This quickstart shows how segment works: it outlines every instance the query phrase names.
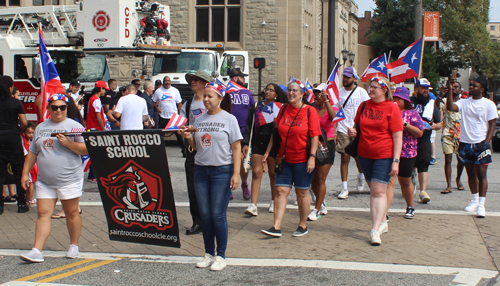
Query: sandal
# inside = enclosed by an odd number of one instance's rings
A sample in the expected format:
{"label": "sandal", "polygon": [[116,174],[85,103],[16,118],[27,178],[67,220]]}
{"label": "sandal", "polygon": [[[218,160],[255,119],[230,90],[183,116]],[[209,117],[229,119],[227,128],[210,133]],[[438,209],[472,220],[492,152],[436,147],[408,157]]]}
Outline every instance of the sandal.
{"label": "sandal", "polygon": [[465,189],[462,183],[460,182],[461,183],[457,183],[457,190],[461,191]]}
{"label": "sandal", "polygon": [[448,194],[452,193],[452,190],[448,189],[444,189],[446,190],[441,191],[441,194]]}
{"label": "sandal", "polygon": [[53,219],[58,219],[65,218],[65,215],[63,215],[55,214],[50,217]]}

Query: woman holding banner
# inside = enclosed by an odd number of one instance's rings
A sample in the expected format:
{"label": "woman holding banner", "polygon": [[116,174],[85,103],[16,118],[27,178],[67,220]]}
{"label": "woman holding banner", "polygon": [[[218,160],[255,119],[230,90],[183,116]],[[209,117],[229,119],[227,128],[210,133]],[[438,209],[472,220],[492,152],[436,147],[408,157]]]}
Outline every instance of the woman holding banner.
{"label": "woman holding banner", "polygon": [[39,166],[38,179],[36,183],[36,194],[38,213],[35,235],[35,245],[31,251],[21,255],[21,259],[30,262],[44,262],[42,251],[43,247],[51,231],[51,216],[58,198],[60,199],[66,216],[70,240],[70,246],[66,258],[77,258],[79,253],[78,248],[78,242],[81,232],[82,224],[79,212],[79,198],[82,194],[83,180],[83,170],[80,156],[88,153],[82,136],[68,137],[58,133],[57,138],[51,137],[51,133],[56,132],[61,133],[84,129],[82,125],[66,117],[69,100],[64,94],[54,94],[48,100],[48,110],[51,118],[38,125],[22,172],[21,183],[26,190],[29,186],[29,173],[36,161]]}
{"label": "woman holding banner", "polygon": [[[227,209],[232,191],[238,187],[241,162],[241,147],[240,142],[242,138],[237,120],[231,113],[231,100],[229,96],[224,96],[222,87],[214,83],[209,83],[206,88],[203,100],[207,112],[196,119],[194,125],[189,127],[197,128],[197,132],[193,133],[182,130],[181,134],[197,152],[195,156],[195,190],[201,216],[202,231],[206,253],[202,261],[197,263],[197,268],[205,268],[210,266],[211,270],[216,271],[224,269],[226,265],[225,255],[228,239]],[[217,252],[215,248],[215,239],[217,243]]]}

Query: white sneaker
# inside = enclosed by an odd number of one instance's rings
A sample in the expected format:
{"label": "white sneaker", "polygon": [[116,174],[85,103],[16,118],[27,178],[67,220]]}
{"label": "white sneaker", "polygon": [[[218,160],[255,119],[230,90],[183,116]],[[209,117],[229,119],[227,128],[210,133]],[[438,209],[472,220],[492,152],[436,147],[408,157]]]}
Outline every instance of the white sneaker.
{"label": "white sneaker", "polygon": [[357,180],[357,188],[358,192],[359,192],[363,191],[364,187],[364,176],[362,180],[359,176],[359,175],[358,173]]}
{"label": "white sneaker", "polygon": [[257,216],[258,214],[257,206],[256,205],[252,203],[245,211],[245,213],[253,216]]}
{"label": "white sneaker", "polygon": [[480,218],[484,218],[485,216],[485,206],[483,205],[478,205],[477,210],[477,217]]}
{"label": "white sneaker", "polygon": [[371,240],[371,244],[374,245],[380,245],[381,243],[380,235],[379,231],[372,229],[370,233]]}
{"label": "white sneaker", "polygon": [[379,228],[379,234],[387,233],[388,231],[388,223],[386,222],[382,222]]}
{"label": "white sneaker", "polygon": [[349,193],[348,189],[342,189],[342,190],[337,197],[339,199],[347,199],[349,194]]}
{"label": "white sneaker", "polygon": [[308,216],[308,220],[313,221],[315,221],[322,217],[321,216],[317,210],[315,209],[314,208]]}
{"label": "white sneaker", "polygon": [[469,205],[464,208],[464,211],[469,212],[473,212],[478,210],[479,203],[477,202],[479,201],[471,200],[469,204]]}
{"label": "white sneaker", "polygon": [[269,213],[274,213],[274,201],[272,200],[270,204],[269,208],[268,212],[269,210]]}
{"label": "white sneaker", "polygon": [[196,264],[196,267],[201,268],[205,268],[210,266],[211,264],[212,266],[213,259],[214,261],[213,256],[207,253],[206,253],[202,261],[201,261]]}
{"label": "white sneaker", "polygon": [[34,248],[31,248],[33,249],[29,252],[24,254],[21,254],[20,258],[25,261],[34,262],[39,263],[44,261],[43,254],[38,249]]}
{"label": "white sneaker", "polygon": [[226,266],[226,264],[225,259],[219,256],[216,256],[214,262],[210,268],[210,270],[214,271],[218,271],[223,270]]}
{"label": "white sneaker", "polygon": [[329,212],[328,211],[326,207],[326,202],[323,202],[320,207],[319,214],[321,215],[325,215]]}
{"label": "white sneaker", "polygon": [[309,193],[311,198],[311,204],[315,204],[316,202],[316,197],[313,191],[311,190],[313,189],[309,189]]}
{"label": "white sneaker", "polygon": [[73,258],[71,259],[78,258],[79,252],[79,247],[77,245],[71,244],[70,245],[68,252],[66,256],[68,258]]}

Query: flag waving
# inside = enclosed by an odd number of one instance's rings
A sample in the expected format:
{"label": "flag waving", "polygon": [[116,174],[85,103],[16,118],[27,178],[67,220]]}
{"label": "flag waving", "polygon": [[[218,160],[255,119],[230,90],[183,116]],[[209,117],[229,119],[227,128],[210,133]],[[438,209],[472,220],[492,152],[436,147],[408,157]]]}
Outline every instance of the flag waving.
{"label": "flag waving", "polygon": [[188,119],[176,113],[174,113],[169,121],[166,126],[164,130],[179,130],[179,127],[187,123]]}
{"label": "flag waving", "polygon": [[419,74],[422,54],[423,44],[423,40],[424,39],[420,38],[405,49],[399,56],[398,60],[394,62],[387,64],[386,66],[391,77],[391,82],[397,83],[404,82],[406,79],[416,77],[418,78]]}
{"label": "flag waving", "polygon": [[313,103],[315,98],[314,94],[313,89],[308,80],[309,79],[306,79],[306,83],[305,86],[308,92],[308,97],[307,101],[310,103]]}
{"label": "flag waving", "polygon": [[337,112],[335,116],[332,121],[335,123],[343,120],[347,118],[346,117],[343,109],[341,105],[340,108],[334,107],[332,108]]}
{"label": "flag waving", "polygon": [[386,66],[387,62],[386,55],[384,54],[377,58],[372,61],[365,70],[361,76],[361,81],[365,82],[369,79],[373,78],[374,77],[384,77],[388,78],[388,75]]}
{"label": "flag waving", "polygon": [[244,87],[239,85],[236,83],[232,81],[229,81],[225,89],[225,93],[230,93],[245,89]]}
{"label": "flag waving", "polygon": [[[48,51],[44,41],[41,28],[39,30],[39,51],[41,74],[41,82],[42,104],[42,114],[46,115],[47,100],[50,95],[58,93],[63,94],[65,93],[64,89],[61,82],[60,78],[54,64]],[[42,121],[48,118],[45,116]]]}
{"label": "flag waving", "polygon": [[329,97],[330,103],[332,106],[336,106],[339,107],[339,64],[338,60],[337,62],[329,77],[327,84],[328,85],[326,90]]}

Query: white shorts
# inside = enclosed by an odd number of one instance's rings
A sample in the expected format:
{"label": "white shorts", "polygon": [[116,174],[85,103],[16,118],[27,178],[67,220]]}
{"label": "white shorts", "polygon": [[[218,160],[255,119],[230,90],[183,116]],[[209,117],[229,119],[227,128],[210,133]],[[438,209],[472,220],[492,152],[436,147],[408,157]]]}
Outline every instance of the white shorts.
{"label": "white shorts", "polygon": [[36,185],[36,199],[53,199],[68,200],[80,197],[82,196],[83,178],[79,182],[68,185],[63,187],[55,188],[48,186],[39,180],[35,183]]}

